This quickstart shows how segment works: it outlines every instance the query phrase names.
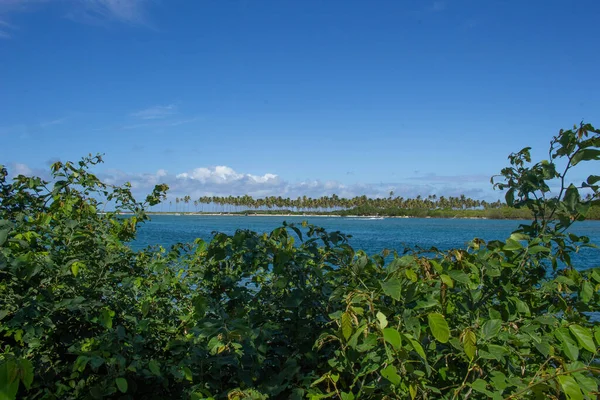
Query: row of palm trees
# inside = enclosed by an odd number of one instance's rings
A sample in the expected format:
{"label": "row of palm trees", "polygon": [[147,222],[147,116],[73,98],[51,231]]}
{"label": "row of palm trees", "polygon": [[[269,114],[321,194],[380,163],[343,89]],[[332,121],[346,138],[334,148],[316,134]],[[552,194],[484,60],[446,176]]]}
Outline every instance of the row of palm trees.
{"label": "row of palm trees", "polygon": [[[414,198],[394,197],[394,192],[390,192],[389,198],[370,198],[365,195],[348,198],[339,197],[335,194],[316,198],[302,196],[295,199],[278,196],[270,196],[262,198],[255,198],[249,195],[237,196],[203,196],[194,200],[188,195],[175,198],[175,212],[238,212],[248,210],[288,210],[298,212],[327,212],[350,209],[358,207],[368,207],[384,209],[396,208],[403,209],[454,209],[499,208],[504,204],[500,201],[492,202],[472,199],[462,195],[455,197],[451,196],[447,197],[443,196],[438,197],[434,194],[426,197],[418,196]],[[172,211],[173,201],[169,200],[169,211]]]}

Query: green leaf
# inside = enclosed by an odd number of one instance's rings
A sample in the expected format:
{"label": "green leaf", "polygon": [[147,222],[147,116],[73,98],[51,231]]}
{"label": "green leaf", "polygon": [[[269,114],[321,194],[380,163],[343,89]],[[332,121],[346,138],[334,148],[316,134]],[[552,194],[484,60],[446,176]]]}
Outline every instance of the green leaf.
{"label": "green leaf", "polygon": [[377,318],[381,329],[383,329],[389,324],[385,315],[379,311],[378,311],[376,315]]}
{"label": "green leaf", "polygon": [[105,327],[109,329],[112,329],[113,321],[113,317],[115,316],[115,312],[107,308],[105,308],[101,310],[100,319],[101,324]]}
{"label": "green leaf", "polygon": [[385,341],[389,343],[397,350],[401,348],[401,338],[399,333],[396,329],[392,328],[386,328],[384,329],[383,330],[383,336]]}
{"label": "green leaf", "polygon": [[358,343],[358,340],[361,334],[368,328],[368,324],[364,324],[359,327],[358,327],[354,333],[348,341],[348,346],[355,349]]}
{"label": "green leaf", "polygon": [[474,332],[470,330],[466,330],[463,335],[462,342],[463,340],[463,346],[465,353],[470,360],[473,360],[476,354],[477,347],[476,344],[476,336]]}
{"label": "green leaf", "polygon": [[462,271],[454,270],[448,272],[448,273],[453,280],[456,281],[466,284],[470,284],[471,282],[469,275]]}
{"label": "green leaf", "polygon": [[422,346],[419,342],[419,341],[409,335],[404,335],[405,339],[407,339],[407,341],[409,341],[416,353],[420,356],[425,360],[426,360],[426,355]]}
{"label": "green leaf", "polygon": [[76,261],[71,264],[71,271],[74,276],[77,277],[80,269],[80,267],[84,266],[84,264],[78,261]]}
{"label": "green leaf", "polygon": [[600,176],[598,175],[589,175],[587,179],[587,184],[592,185],[599,181],[600,181]]}
{"label": "green leaf", "polygon": [[412,382],[409,386],[409,392],[411,399],[415,400],[417,393],[417,386],[413,383]]}
{"label": "green leaf", "polygon": [[340,395],[342,400],[354,400],[355,398],[355,396],[350,392],[341,392]]}
{"label": "green leaf", "polygon": [[348,312],[344,312],[342,315],[341,320],[341,326],[343,337],[347,340],[351,337],[353,330],[352,322],[352,318],[350,314]]}
{"label": "green leaf", "polygon": [[579,388],[579,386],[573,377],[569,375],[559,375],[557,378],[563,390],[566,395],[568,400],[584,400],[583,394]]}
{"label": "green leaf", "polygon": [[148,365],[149,368],[152,373],[157,376],[161,376],[161,373],[159,365],[155,360],[151,360]]}
{"label": "green leaf", "polygon": [[446,320],[442,314],[436,313],[429,313],[428,316],[428,321],[429,327],[435,339],[442,343],[447,343],[450,337],[450,330]]}
{"label": "green leaf", "polygon": [[402,300],[401,299],[401,295],[402,285],[400,280],[396,278],[392,278],[387,281],[381,283],[382,288],[385,294],[389,296],[398,301]]}
{"label": "green leaf", "polygon": [[8,235],[11,226],[9,221],[4,220],[0,220],[0,246],[1,246],[6,242]]}
{"label": "green leaf", "polygon": [[193,376],[192,372],[189,367],[183,367],[183,371],[184,373],[185,379],[191,382],[193,381]]}
{"label": "green leaf", "polygon": [[573,335],[577,340],[579,342],[580,346],[594,354],[597,350],[590,330],[577,324],[569,325],[569,329]]}
{"label": "green leaf", "polygon": [[529,317],[531,314],[529,307],[526,303],[518,298],[514,297],[510,299],[514,302],[514,303],[518,312],[524,314]]}
{"label": "green leaf", "polygon": [[417,274],[411,269],[406,269],[405,272],[406,277],[413,282],[416,282],[418,279]]}
{"label": "green leaf", "polygon": [[585,149],[578,151],[572,158],[572,164],[573,166],[582,161],[600,160],[600,150],[592,149]]}
{"label": "green leaf", "polygon": [[115,379],[115,381],[118,388],[122,393],[126,393],[128,388],[128,383],[126,379],[121,377]]}
{"label": "green leaf", "polygon": [[576,204],[580,201],[580,196],[577,188],[572,184],[567,188],[567,189],[563,198],[563,200],[567,207],[569,211],[575,211]]}
{"label": "green leaf", "polygon": [[496,337],[500,331],[502,327],[502,321],[498,319],[492,319],[485,322],[482,328],[483,338],[487,340]]}
{"label": "green leaf", "polygon": [[445,274],[442,274],[441,273],[440,278],[444,284],[446,284],[449,288],[453,288],[454,286],[454,282],[450,276]]}
{"label": "green leaf", "polygon": [[1,360],[4,362],[0,366],[0,400],[15,400],[19,385],[19,380],[17,377],[17,370],[15,362],[11,360]]}
{"label": "green leaf", "polygon": [[579,354],[579,349],[566,328],[560,328],[555,330],[554,334],[557,339],[561,342],[561,348],[568,358],[574,361],[577,361]]}
{"label": "green leaf", "polygon": [[523,245],[519,242],[510,238],[506,240],[506,244],[503,246],[503,250],[508,251],[515,251],[523,249]]}
{"label": "green leaf", "polygon": [[380,372],[383,377],[389,381],[394,385],[399,385],[401,381],[401,379],[397,372],[397,368],[392,365],[388,365],[388,366],[381,370]]}
{"label": "green leaf", "polygon": [[471,382],[471,387],[475,390],[481,393],[486,393],[488,392],[487,387],[487,383],[485,380],[481,379],[476,379],[472,384]]}
{"label": "green leaf", "polygon": [[529,255],[530,254],[537,254],[541,252],[548,253],[550,252],[550,248],[544,247],[545,246],[535,245],[537,246],[532,246],[528,248]]}
{"label": "green leaf", "polygon": [[27,390],[29,390],[33,382],[34,374],[33,370],[33,366],[30,360],[26,359],[20,359],[18,363],[19,365],[19,373],[22,382]]}
{"label": "green leaf", "polygon": [[587,281],[587,280],[583,282],[581,291],[580,293],[581,299],[584,303],[588,303],[592,298],[594,293],[594,289],[592,285],[589,281]]}

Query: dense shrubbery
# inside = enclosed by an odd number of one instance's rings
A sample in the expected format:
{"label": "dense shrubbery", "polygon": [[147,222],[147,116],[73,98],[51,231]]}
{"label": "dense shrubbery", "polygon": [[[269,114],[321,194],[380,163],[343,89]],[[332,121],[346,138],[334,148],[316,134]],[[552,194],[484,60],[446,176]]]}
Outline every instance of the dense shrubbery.
{"label": "dense shrubbery", "polygon": [[[506,241],[484,242],[475,238],[467,249],[441,252],[368,255],[349,246],[345,235],[311,226],[283,226],[266,235],[242,230],[231,236],[217,233],[209,244],[201,241],[168,249],[152,248],[136,253],[125,244],[134,238],[137,225],[147,218],[143,207],[159,202],[167,188],[158,186],[142,205],[133,199],[128,187],[107,187],[87,171],[100,158],[88,158],[77,165],[55,163],[52,183],[21,175],[8,183],[5,168],[0,175],[0,399],[25,398],[231,398],[330,398],[347,399],[370,398],[494,398],[594,398],[598,395],[600,327],[589,314],[600,311],[600,270],[578,271],[569,256],[589,240],[564,231],[576,220],[583,220],[592,203],[598,202],[600,176],[590,176],[583,185],[594,196],[582,200],[575,185],[566,186],[564,176],[578,162],[599,159],[600,132],[587,124],[562,133],[552,141],[550,160],[530,166],[528,148],[512,155],[498,186],[507,191],[508,205],[529,209],[535,220],[517,229]],[[546,198],[550,180],[563,183],[557,197]],[[106,200],[116,204],[115,213],[98,213]],[[133,212],[132,218],[118,218],[121,211]],[[563,172],[556,172],[561,159]]]}

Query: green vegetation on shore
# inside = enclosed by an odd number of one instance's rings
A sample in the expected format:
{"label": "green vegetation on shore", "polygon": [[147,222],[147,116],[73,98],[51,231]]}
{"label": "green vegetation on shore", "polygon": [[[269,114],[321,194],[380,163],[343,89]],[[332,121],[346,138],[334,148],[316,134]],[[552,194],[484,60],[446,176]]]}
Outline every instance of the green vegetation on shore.
{"label": "green vegetation on shore", "polygon": [[[581,162],[600,161],[600,130],[583,124],[552,139],[549,160],[532,164],[528,148],[510,155],[510,166],[503,169],[494,186],[506,192],[507,206],[532,213],[531,222],[519,224],[507,240],[486,242],[476,238],[463,250],[370,254],[349,247],[346,235],[310,225],[285,225],[265,234],[242,229],[231,235],[216,233],[212,240],[135,251],[127,244],[135,239],[138,225],[148,219],[146,209],[164,200],[167,187],[159,184],[143,203],[134,200],[129,186],[117,187],[104,184],[88,170],[102,159],[93,156],[78,163],[52,164],[52,182],[21,175],[9,182],[7,170],[0,165],[0,399],[312,399],[552,399],[587,400],[598,398],[600,379],[600,268],[579,270],[570,255],[589,244],[589,239],[565,232],[572,224],[583,220],[600,200],[600,175],[590,175],[582,185],[569,184],[569,171]],[[559,183],[559,195],[549,197],[549,183]],[[115,211],[99,213],[107,202],[116,204]]]}

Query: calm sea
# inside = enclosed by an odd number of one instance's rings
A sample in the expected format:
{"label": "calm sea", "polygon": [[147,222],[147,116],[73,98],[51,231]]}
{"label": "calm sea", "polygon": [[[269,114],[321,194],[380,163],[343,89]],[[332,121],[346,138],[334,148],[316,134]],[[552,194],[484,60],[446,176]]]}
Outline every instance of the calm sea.
{"label": "calm sea", "polygon": [[[283,221],[300,224],[304,220],[332,231],[336,230],[353,236],[349,243],[356,249],[363,249],[369,254],[376,254],[385,249],[394,249],[401,250],[406,246],[428,248],[433,246],[443,250],[462,247],[475,237],[487,240],[506,239],[510,234],[523,221],[507,220],[453,219],[391,218],[376,220],[364,218],[316,217],[294,217],[272,216],[266,217],[222,216],[166,215],[154,215],[150,221],[141,226],[136,242],[131,245],[135,248],[141,248],[150,245],[161,245],[166,247],[179,242],[190,242],[197,238],[210,240],[214,231],[232,234],[238,229],[249,229],[260,232],[268,232],[280,226]],[[600,245],[600,221],[585,221],[572,226],[571,233],[589,236],[593,243]],[[587,268],[600,266],[600,249],[584,249],[574,257],[578,268]]]}

